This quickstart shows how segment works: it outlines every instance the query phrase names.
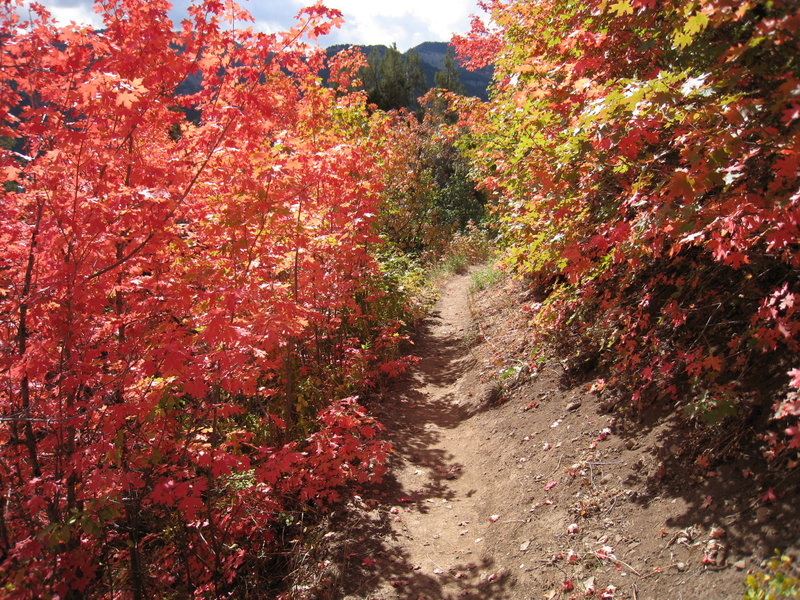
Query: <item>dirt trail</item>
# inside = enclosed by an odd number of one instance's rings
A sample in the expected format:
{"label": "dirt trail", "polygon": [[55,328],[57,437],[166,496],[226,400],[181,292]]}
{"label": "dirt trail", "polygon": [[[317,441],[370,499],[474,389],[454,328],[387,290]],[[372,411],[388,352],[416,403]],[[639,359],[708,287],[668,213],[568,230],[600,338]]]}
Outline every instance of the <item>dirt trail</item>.
{"label": "dirt trail", "polygon": [[415,353],[422,358],[411,374],[396,384],[384,400],[385,413],[379,415],[389,429],[396,456],[392,477],[383,500],[391,507],[379,526],[383,531],[367,532],[367,539],[378,532],[380,538],[365,542],[379,545],[364,552],[368,566],[374,567],[347,597],[360,598],[505,598],[504,590],[510,582],[493,550],[492,538],[504,524],[490,522],[494,489],[486,486],[490,457],[484,453],[480,444],[486,437],[481,424],[469,418],[491,394],[491,387],[479,382],[475,370],[477,363],[463,339],[471,332],[470,275],[457,275],[446,284],[439,302],[426,322]]}
{"label": "dirt trail", "polygon": [[[529,291],[510,279],[472,297],[470,275],[458,275],[447,282],[438,303],[416,340],[420,362],[383,394],[371,409],[384,424],[395,451],[390,475],[377,490],[356,497],[341,511],[328,538],[330,552],[317,577],[330,582],[326,592],[310,596],[317,600],[451,600],[467,598],[501,600],[565,600],[588,597],[632,600],[737,598],[742,596],[744,577],[776,548],[796,552],[800,538],[800,522],[795,518],[800,486],[776,477],[753,452],[699,465],[694,459],[686,422],[669,415],[636,420],[610,414],[603,393],[590,389],[597,375],[573,369],[567,360],[535,361],[536,353],[528,334]],[[758,493],[774,486],[780,497],[771,503],[760,502]]]}

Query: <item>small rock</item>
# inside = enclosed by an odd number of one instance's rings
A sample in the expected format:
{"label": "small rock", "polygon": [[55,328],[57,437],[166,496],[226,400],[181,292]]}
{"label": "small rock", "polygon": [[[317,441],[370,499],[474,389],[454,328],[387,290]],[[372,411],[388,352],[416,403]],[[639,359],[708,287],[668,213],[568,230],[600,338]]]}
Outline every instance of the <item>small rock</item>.
{"label": "small rock", "polygon": [[677,562],[676,565],[675,565],[678,570],[678,571],[683,572],[685,571],[687,567],[686,563],[682,562]]}
{"label": "small rock", "polygon": [[625,441],[625,446],[628,450],[632,450],[636,445],[636,443],[633,439],[629,439]]}
{"label": "small rock", "polygon": [[747,563],[745,559],[740,559],[742,560],[739,560],[734,563],[734,567],[738,570],[741,571],[745,569],[747,565]]}
{"label": "small rock", "polygon": [[531,544],[530,540],[523,542],[520,546],[520,550],[521,552],[525,552],[529,549]]}
{"label": "small rock", "polygon": [[578,410],[576,409],[580,408],[582,403],[579,401],[572,401],[574,402],[570,402],[566,407],[566,410],[570,412],[573,411]]}

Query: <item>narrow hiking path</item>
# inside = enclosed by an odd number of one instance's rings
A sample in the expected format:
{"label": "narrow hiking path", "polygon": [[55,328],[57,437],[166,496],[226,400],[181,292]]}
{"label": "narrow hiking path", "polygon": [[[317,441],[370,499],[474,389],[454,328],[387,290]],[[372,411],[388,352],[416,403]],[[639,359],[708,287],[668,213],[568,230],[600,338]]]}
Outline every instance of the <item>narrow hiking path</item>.
{"label": "narrow hiking path", "polygon": [[387,390],[371,409],[386,426],[395,451],[389,474],[379,487],[352,499],[336,516],[316,563],[316,581],[327,583],[306,597],[316,600],[541,600],[565,600],[588,597],[625,600],[741,598],[746,573],[755,570],[774,549],[797,551],[800,529],[796,514],[798,486],[786,486],[785,496],[765,505],[752,490],[768,484],[770,475],[749,456],[731,457],[710,469],[687,460],[687,423],[672,415],[636,420],[615,415],[603,394],[591,391],[594,375],[571,369],[568,360],[532,361],[535,351],[527,334],[529,293],[522,284],[509,279],[472,297],[470,275],[456,275],[444,285],[440,299],[416,339],[419,362]]}
{"label": "narrow hiking path", "polygon": [[480,424],[470,419],[491,394],[491,386],[481,382],[475,370],[477,363],[464,338],[473,335],[470,305],[470,275],[455,275],[443,288],[440,300],[426,321],[415,352],[422,359],[411,373],[396,384],[383,400],[383,413],[378,415],[388,428],[396,452],[392,475],[385,489],[385,500],[390,506],[375,548],[371,548],[372,558],[365,555],[366,565],[374,568],[374,577],[367,577],[351,589],[348,598],[503,598],[510,581],[493,551],[489,527],[501,527],[490,522],[493,490],[487,487],[486,456],[481,443],[486,438]]}

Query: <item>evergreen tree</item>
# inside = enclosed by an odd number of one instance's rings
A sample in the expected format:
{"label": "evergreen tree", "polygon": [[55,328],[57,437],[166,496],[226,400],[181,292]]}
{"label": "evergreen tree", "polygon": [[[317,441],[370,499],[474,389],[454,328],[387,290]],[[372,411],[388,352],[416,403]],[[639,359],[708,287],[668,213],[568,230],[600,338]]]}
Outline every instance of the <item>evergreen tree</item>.
{"label": "evergreen tree", "polygon": [[382,59],[379,49],[374,47],[367,58],[367,66],[361,68],[359,72],[359,76],[367,93],[369,103],[380,104],[379,91],[380,68]]}
{"label": "evergreen tree", "polygon": [[452,48],[448,47],[444,60],[443,67],[435,74],[434,79],[436,87],[457,93],[464,93],[464,88],[461,82],[460,77]]}
{"label": "evergreen tree", "polygon": [[401,54],[394,44],[383,53],[377,48],[373,48],[368,57],[368,65],[360,69],[359,76],[368,95],[368,101],[376,105],[383,110],[418,107],[417,98],[427,91],[421,59],[417,53]]}
{"label": "evergreen tree", "polygon": [[387,51],[380,65],[379,74],[379,99],[378,106],[384,110],[399,109],[408,105],[409,94],[408,83],[406,76],[404,56],[397,50],[395,43]]}
{"label": "evergreen tree", "polygon": [[419,107],[418,98],[424,94],[427,90],[422,64],[419,54],[415,52],[408,52],[405,57],[405,70],[408,93],[408,106]]}

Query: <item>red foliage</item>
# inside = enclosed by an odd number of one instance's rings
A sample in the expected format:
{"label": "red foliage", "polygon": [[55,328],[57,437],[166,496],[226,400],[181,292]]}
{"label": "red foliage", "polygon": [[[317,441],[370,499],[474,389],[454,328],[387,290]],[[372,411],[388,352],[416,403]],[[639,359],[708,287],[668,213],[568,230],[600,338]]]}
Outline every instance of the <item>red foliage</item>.
{"label": "red foliage", "polygon": [[[376,199],[369,148],[359,132],[364,97],[321,87],[318,77],[325,55],[301,40],[326,33],[342,16],[318,4],[301,12],[297,27],[280,35],[230,29],[222,22],[250,20],[234,3],[207,0],[193,4],[176,34],[164,0],[123,0],[98,3],[105,23],[102,31],[54,26],[43,9],[35,8],[31,22],[22,22],[8,1],[0,9],[2,84],[0,88],[0,179],[5,182],[0,214],[0,573],[6,598],[75,597],[225,597],[247,578],[268,570],[281,513],[337,499],[337,487],[380,477],[387,448],[374,438],[379,428],[351,398],[329,404],[356,387],[341,382],[355,352],[387,332],[368,311],[377,269],[369,249],[376,241],[371,228]],[[339,58],[334,68],[342,82],[357,65],[353,56]],[[382,357],[376,352],[361,359],[365,371]],[[183,96],[176,92],[200,80],[202,86]]]}

